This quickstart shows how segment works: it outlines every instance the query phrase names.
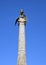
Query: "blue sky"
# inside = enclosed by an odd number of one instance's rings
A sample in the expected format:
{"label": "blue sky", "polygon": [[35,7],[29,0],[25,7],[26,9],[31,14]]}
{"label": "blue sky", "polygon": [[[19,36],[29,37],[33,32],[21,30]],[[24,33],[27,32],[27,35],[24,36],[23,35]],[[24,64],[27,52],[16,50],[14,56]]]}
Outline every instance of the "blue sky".
{"label": "blue sky", "polygon": [[15,19],[19,16],[19,13],[20,9],[24,9],[26,15],[28,19],[28,21],[26,27],[26,51],[27,61],[27,65],[46,65],[46,0],[0,0],[0,65],[17,65],[17,54],[18,50],[17,52],[18,48],[18,25],[14,26]]}

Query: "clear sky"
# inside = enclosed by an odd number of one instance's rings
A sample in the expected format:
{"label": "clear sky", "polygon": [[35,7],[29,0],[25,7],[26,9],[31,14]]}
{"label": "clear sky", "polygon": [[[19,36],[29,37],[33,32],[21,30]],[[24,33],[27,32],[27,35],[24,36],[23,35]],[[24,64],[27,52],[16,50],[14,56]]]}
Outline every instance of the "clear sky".
{"label": "clear sky", "polygon": [[14,26],[15,19],[19,16],[19,13],[20,9],[24,9],[26,16],[27,14],[28,21],[26,27],[26,51],[27,61],[27,65],[46,65],[46,0],[0,0],[0,65],[17,65],[17,57],[18,43],[18,25]]}

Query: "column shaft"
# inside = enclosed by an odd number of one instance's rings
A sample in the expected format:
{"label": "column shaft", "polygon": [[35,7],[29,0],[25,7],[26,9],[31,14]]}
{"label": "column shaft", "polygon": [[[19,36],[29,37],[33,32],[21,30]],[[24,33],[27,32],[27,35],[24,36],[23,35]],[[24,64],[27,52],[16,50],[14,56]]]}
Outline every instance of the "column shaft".
{"label": "column shaft", "polygon": [[25,45],[26,47],[25,42],[25,27],[24,23],[21,22],[19,26],[19,34],[18,47],[18,65],[26,65],[26,54]]}

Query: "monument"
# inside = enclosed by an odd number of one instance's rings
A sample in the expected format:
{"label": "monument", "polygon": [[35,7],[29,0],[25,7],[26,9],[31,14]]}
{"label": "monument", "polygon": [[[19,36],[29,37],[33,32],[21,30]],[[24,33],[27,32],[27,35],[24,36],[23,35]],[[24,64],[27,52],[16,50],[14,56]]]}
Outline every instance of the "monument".
{"label": "monument", "polygon": [[25,32],[25,28],[27,20],[27,18],[25,14],[24,15],[24,10],[22,8],[20,11],[20,17],[16,19],[15,26],[17,22],[19,27],[19,32],[18,45],[18,56],[17,65],[27,65],[26,62],[26,45]]}

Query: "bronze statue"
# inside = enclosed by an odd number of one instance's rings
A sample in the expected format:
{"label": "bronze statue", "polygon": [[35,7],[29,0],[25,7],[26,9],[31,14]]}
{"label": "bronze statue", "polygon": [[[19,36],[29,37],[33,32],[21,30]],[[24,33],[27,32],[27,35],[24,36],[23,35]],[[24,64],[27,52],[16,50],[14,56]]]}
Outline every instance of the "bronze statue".
{"label": "bronze statue", "polygon": [[26,18],[27,20],[25,13],[24,15],[24,10],[22,8],[20,11],[20,17],[17,18],[15,24],[15,26],[18,21],[18,26],[20,21],[18,20],[21,18],[25,20],[24,23],[26,26]]}

